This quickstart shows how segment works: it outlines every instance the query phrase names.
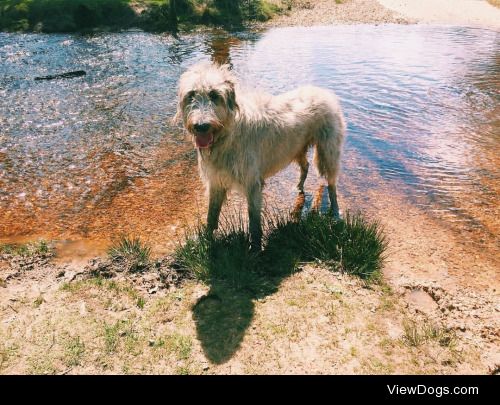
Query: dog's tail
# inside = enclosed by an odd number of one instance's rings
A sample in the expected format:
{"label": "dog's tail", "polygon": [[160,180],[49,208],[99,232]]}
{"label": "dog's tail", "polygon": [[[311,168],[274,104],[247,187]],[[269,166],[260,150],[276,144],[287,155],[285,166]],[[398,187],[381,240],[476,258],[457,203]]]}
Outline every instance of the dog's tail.
{"label": "dog's tail", "polygon": [[316,136],[315,143],[315,148],[314,161],[320,175],[326,178],[329,185],[336,186],[338,178],[342,148],[346,130],[346,125],[340,105],[335,95],[329,93],[325,100],[326,108],[323,122]]}

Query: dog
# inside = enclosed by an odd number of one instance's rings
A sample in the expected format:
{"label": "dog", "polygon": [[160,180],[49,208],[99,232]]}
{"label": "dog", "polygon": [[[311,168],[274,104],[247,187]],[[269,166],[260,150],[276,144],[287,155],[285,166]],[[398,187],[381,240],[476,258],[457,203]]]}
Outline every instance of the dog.
{"label": "dog", "polygon": [[177,112],[173,120],[182,120],[185,128],[192,137],[197,150],[199,171],[208,191],[209,201],[207,220],[207,230],[212,234],[217,228],[222,206],[230,189],[236,189],[247,197],[251,250],[261,251],[262,235],[261,219],[262,193],[265,179],[285,168],[293,161],[300,166],[299,192],[303,193],[309,166],[307,155],[310,146],[315,148],[314,161],[319,173],[327,180],[331,212],[334,216],[339,217],[339,208],[337,200],[337,184],[340,160],[346,129],[345,121],[339,101],[333,92],[319,87],[305,86],[286,93],[274,96],[261,91],[247,91],[240,86],[236,77],[227,65],[220,65],[206,62],[194,65],[181,75],[179,82]]}

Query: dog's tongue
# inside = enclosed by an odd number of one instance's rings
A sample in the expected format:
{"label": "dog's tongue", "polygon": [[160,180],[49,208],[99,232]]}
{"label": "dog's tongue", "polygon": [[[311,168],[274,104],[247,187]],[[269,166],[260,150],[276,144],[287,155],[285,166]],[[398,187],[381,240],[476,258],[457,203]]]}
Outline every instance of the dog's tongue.
{"label": "dog's tongue", "polygon": [[198,134],[195,136],[195,140],[197,147],[202,148],[206,148],[210,146],[212,144],[213,140],[213,134],[209,133],[205,134]]}

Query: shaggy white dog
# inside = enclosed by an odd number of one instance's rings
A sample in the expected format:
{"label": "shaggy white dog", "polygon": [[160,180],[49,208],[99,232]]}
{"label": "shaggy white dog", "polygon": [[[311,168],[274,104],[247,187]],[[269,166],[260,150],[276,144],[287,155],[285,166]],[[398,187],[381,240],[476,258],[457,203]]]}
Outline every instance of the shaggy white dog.
{"label": "shaggy white dog", "polygon": [[311,146],[315,147],[315,163],[320,174],[325,177],[328,183],[329,198],[333,215],[339,216],[336,189],[340,158],[346,127],[342,112],[336,95],[328,90],[311,86],[307,86],[276,96],[259,91],[245,91],[239,87],[236,78],[226,65],[221,66],[203,62],[192,67],[181,76],[179,86],[177,119],[182,119],[185,127],[192,136],[197,149],[200,174],[208,187],[209,201],[207,228],[211,233],[217,228],[220,212],[228,190],[235,188],[244,193],[248,201],[249,223],[252,249],[260,250],[262,237],[261,222],[262,191],[264,180],[286,167],[293,161],[297,162],[301,170],[298,188],[302,193],[309,166],[306,153]]}

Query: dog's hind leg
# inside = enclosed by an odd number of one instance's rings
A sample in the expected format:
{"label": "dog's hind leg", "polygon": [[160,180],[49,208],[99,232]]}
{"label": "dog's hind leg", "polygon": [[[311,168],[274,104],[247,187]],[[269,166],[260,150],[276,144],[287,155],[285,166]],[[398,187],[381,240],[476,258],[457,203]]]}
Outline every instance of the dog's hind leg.
{"label": "dog's hind leg", "polygon": [[330,202],[330,207],[332,211],[333,216],[336,218],[340,218],[340,212],[338,204],[337,197],[336,184],[329,184],[328,186],[328,190]]}
{"label": "dog's hind leg", "polygon": [[260,252],[261,248],[262,238],[261,211],[262,207],[262,184],[259,182],[250,186],[247,190],[248,213],[249,215],[249,227],[251,242],[251,250],[254,252]]}
{"label": "dog's hind leg", "polygon": [[306,148],[297,156],[296,161],[300,168],[300,177],[299,182],[297,186],[297,188],[300,193],[304,193],[304,184],[308,174],[309,164],[308,160],[307,159],[307,152],[308,148]]}
{"label": "dog's hind leg", "polygon": [[227,190],[223,188],[215,186],[209,185],[209,205],[207,219],[207,230],[211,235],[218,227],[218,223],[221,210],[223,204],[226,198]]}
{"label": "dog's hind leg", "polygon": [[338,128],[336,125],[328,126],[319,133],[316,141],[315,160],[316,165],[320,174],[325,177],[328,183],[328,188],[331,212],[335,218],[340,218],[340,213],[337,198],[337,184],[340,162],[340,157],[343,139],[343,127]]}

